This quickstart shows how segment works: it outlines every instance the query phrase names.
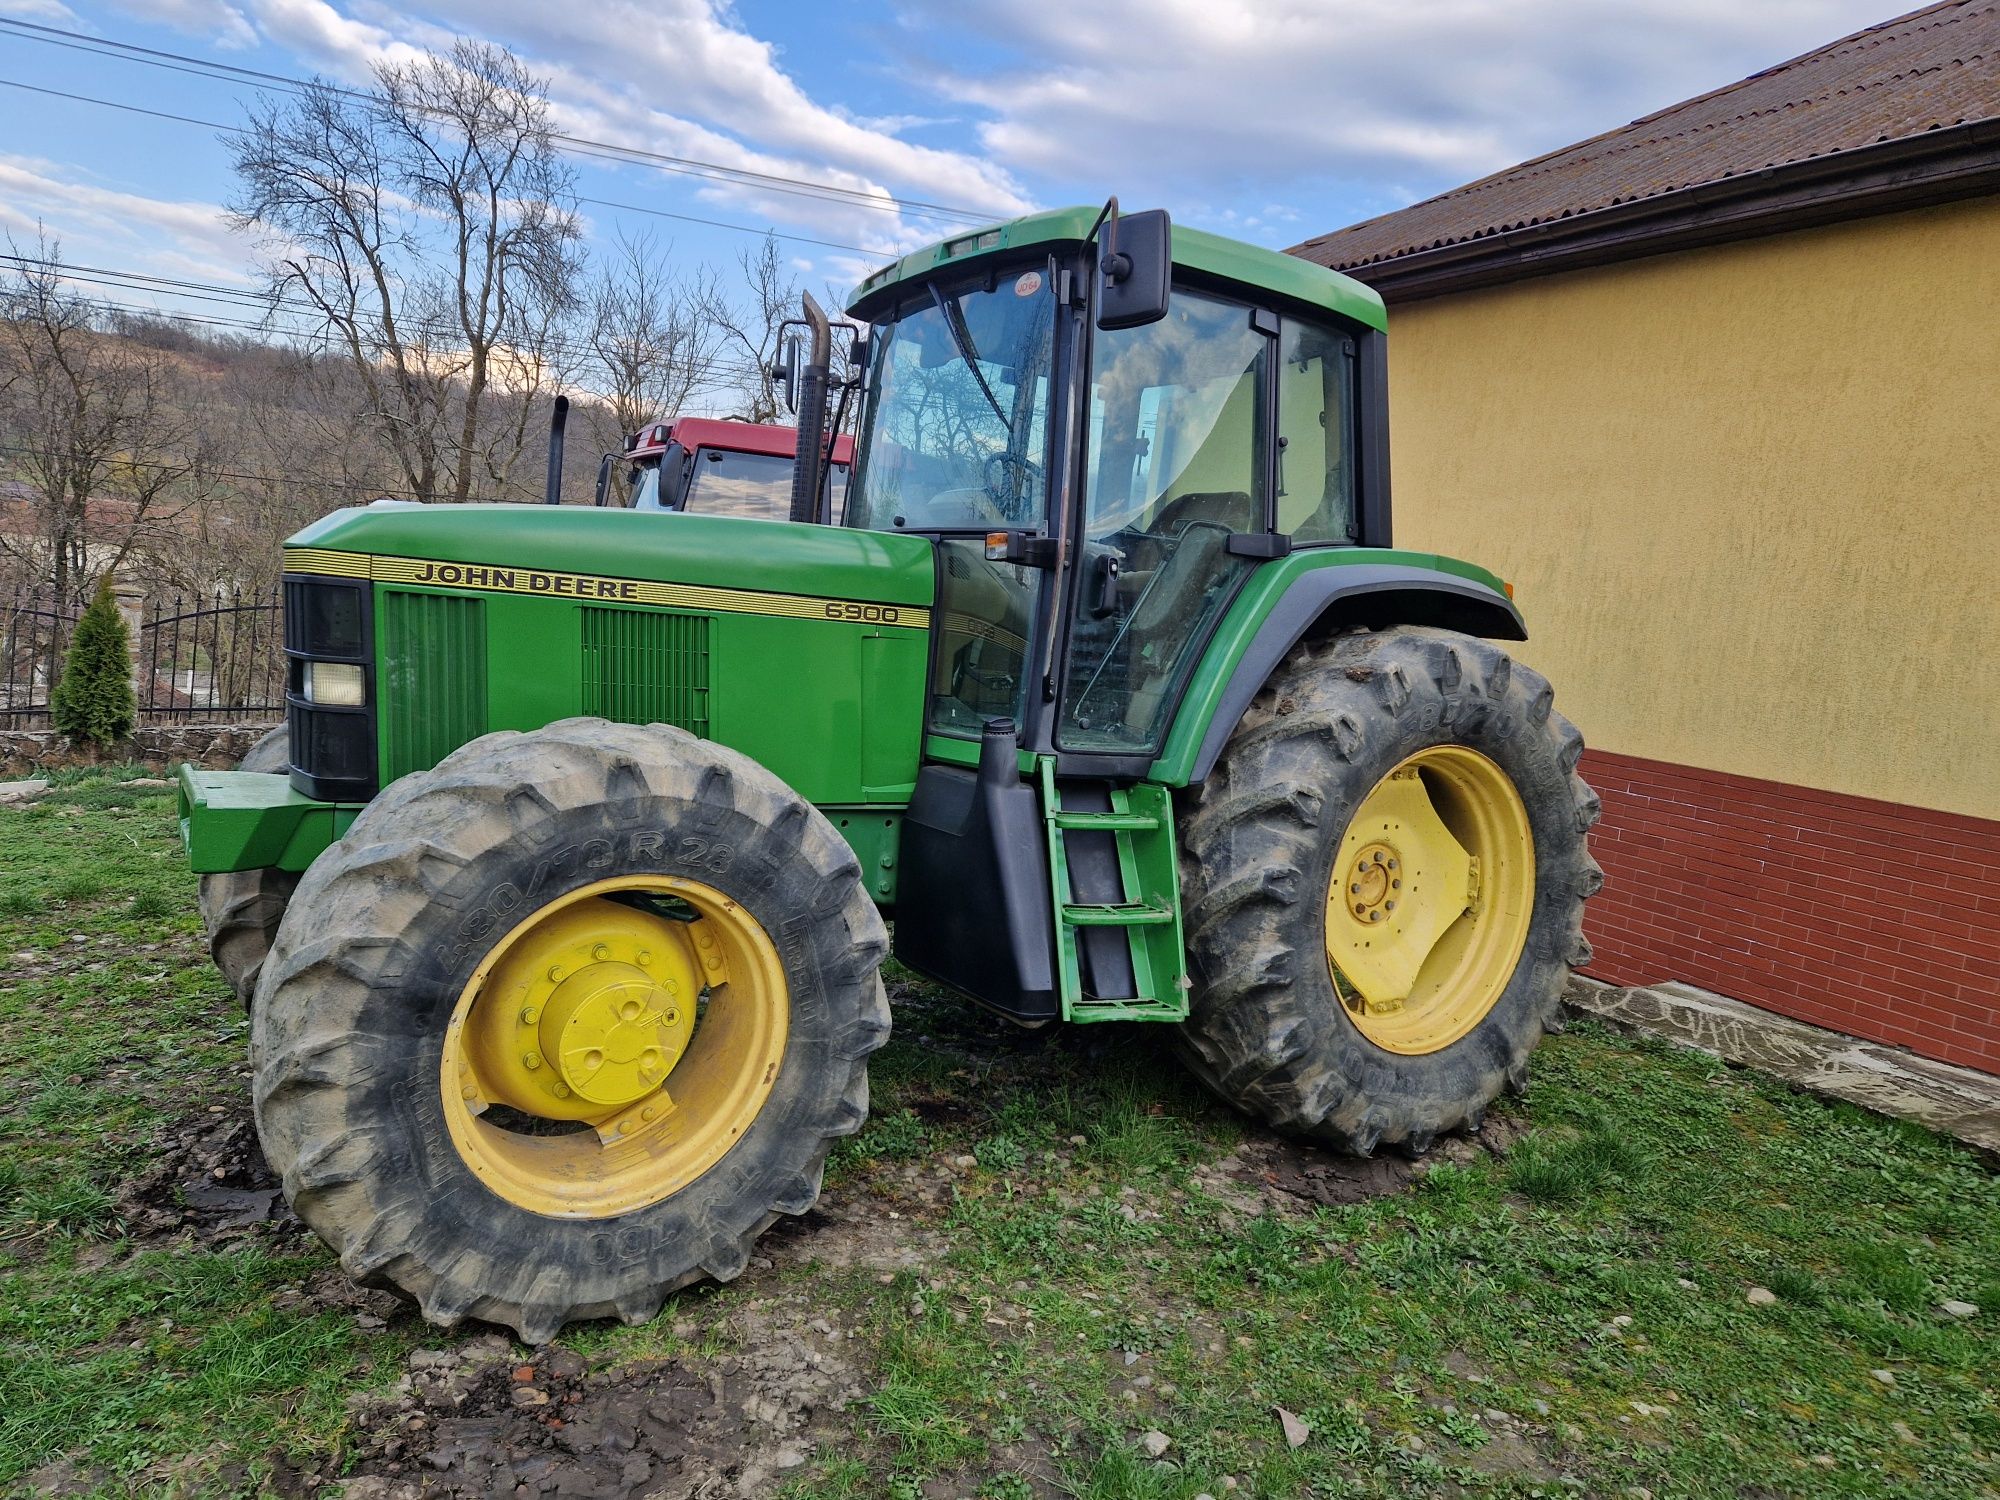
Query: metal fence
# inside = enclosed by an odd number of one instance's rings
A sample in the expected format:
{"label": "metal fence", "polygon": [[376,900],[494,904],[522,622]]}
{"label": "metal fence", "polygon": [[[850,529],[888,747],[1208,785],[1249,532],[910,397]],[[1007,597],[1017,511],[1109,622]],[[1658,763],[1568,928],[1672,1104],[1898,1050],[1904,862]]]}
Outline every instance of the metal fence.
{"label": "metal fence", "polygon": [[15,729],[46,727],[50,692],[60,673],[62,659],[81,606],[47,592],[23,592],[8,602],[0,629],[0,728]]}
{"label": "metal fence", "polygon": [[141,721],[229,720],[283,712],[285,666],[280,605],[276,593],[246,595],[240,591],[224,598],[148,602],[139,638],[137,684]]}
{"label": "metal fence", "polygon": [[[278,595],[237,591],[227,595],[148,599],[141,607],[133,657],[136,706],[140,723],[227,722],[282,714],[285,667]],[[50,726],[50,695],[60,676],[64,655],[82,608],[81,602],[23,593],[7,605],[0,619],[0,729],[36,729]]]}

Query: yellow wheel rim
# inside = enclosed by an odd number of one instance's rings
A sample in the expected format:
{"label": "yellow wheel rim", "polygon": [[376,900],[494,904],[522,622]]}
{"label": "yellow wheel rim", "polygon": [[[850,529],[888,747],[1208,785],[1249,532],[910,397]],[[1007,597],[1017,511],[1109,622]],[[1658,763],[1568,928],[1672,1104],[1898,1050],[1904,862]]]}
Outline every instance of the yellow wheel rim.
{"label": "yellow wheel rim", "polygon": [[728,896],[701,882],[662,876],[632,876],[595,882],[540,908],[501,938],[475,971],[456,1004],[444,1037],[439,1083],[450,1137],[463,1160],[492,1191],[524,1209],[561,1218],[610,1217],[661,1201],[686,1187],[715,1165],[757,1118],[776,1079],[788,1032],[789,993],[777,949],[760,924]]}
{"label": "yellow wheel rim", "polygon": [[1369,792],[1351,820],[1336,853],[1326,901],[1326,952],[1334,983],[1350,1019],[1367,1040],[1391,1052],[1418,1055],[1439,1051],[1464,1037],[1491,1011],[1516,969],[1528,935],[1534,900],[1534,853],[1526,807],[1512,781],[1493,761],[1468,747],[1448,745],[1422,750],[1399,763]]}

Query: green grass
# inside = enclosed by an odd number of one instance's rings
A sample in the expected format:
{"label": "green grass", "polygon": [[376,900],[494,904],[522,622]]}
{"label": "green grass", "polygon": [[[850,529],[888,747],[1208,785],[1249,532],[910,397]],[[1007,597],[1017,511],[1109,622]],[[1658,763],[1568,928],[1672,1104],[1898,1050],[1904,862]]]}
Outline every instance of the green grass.
{"label": "green grass", "polygon": [[[1580,1027],[1544,1046],[1528,1093],[1501,1110],[1528,1131],[1504,1160],[1440,1161],[1401,1193],[1323,1208],[1262,1187],[1253,1160],[1268,1140],[1201,1094],[1148,1028],[1111,1026],[1026,1038],[891,969],[899,1029],[873,1070],[873,1118],[834,1152],[829,1199],[938,1249],[913,1271],[842,1262],[753,1272],[744,1285],[682,1293],[652,1325],[573,1328],[562,1342],[606,1368],[664,1358],[706,1373],[731,1356],[731,1313],[776,1290],[822,1307],[844,1327],[863,1389],[782,1492],[791,1497],[966,1495],[992,1499],[1189,1500],[1232,1479],[1256,1497],[1507,1494],[1966,1497],[2000,1488],[2000,1187],[1980,1162],[1927,1132],[1804,1096],[1701,1057]],[[131,769],[70,776],[41,803],[0,813],[0,1237],[0,1492],[63,1456],[107,1493],[263,1493],[283,1457],[337,1475],[351,1436],[348,1398],[390,1389],[411,1349],[451,1341],[404,1313],[379,1330],[287,1292],[338,1274],[316,1243],[254,1233],[216,1244],[135,1240],[120,1204],[174,1133],[243,1104],[246,1024],[203,952],[165,792],[129,786]],[[1280,1436],[1278,1406],[1311,1428],[1296,1450]],[[1936,1310],[1950,1296],[1984,1309],[1964,1322]],[[1139,1443],[1155,1428],[1172,1440],[1160,1464]],[[1751,1285],[1778,1295],[1770,1308],[1745,1301]]]}

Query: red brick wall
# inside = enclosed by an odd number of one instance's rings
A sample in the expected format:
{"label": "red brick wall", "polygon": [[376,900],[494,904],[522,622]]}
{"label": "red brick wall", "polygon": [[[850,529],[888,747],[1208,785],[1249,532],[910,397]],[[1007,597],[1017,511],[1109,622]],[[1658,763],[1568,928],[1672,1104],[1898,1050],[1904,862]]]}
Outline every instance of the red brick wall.
{"label": "red brick wall", "polygon": [[1586,930],[1595,950],[1590,976],[1623,985],[1679,980],[1810,1022],[1990,1072],[2000,1072],[2000,823],[1594,750],[1586,752],[1582,770],[1605,804],[1590,844],[1609,879],[1588,907]]}

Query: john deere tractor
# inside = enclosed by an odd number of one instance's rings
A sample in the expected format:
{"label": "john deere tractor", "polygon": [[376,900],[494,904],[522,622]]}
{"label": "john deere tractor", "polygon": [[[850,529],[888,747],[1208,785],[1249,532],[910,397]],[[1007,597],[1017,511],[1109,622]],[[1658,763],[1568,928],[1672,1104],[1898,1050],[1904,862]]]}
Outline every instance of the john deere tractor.
{"label": "john deere tractor", "polygon": [[649,1319],[683,1283],[737,1275],[764,1228],[815,1203],[829,1144],[864,1123],[868,1061],[891,1027],[879,970],[890,948],[904,964],[1025,1026],[1113,1021],[1161,1024],[1211,1090],[1271,1125],[1345,1151],[1422,1150],[1520,1080],[1582,944],[1582,904],[1602,880],[1584,845],[1599,804],[1576,774],[1580,743],[1542,678],[1490,643],[1525,637],[1507,585],[1479,566],[1391,546],[1384,307],[1366,287],[1306,263],[1114,205],[1021,217],[905,256],[860,284],[856,460],[840,525],[824,515],[829,324],[809,306],[811,349],[794,362],[801,433],[789,521],[573,507],[373,505],[334,513],[290,540],[284,557],[289,726],[258,771],[180,773],[183,825],[223,965],[250,990],[256,1123],[291,1203],[356,1276],[401,1286],[436,1323],[485,1318],[542,1341],[572,1318]]}

